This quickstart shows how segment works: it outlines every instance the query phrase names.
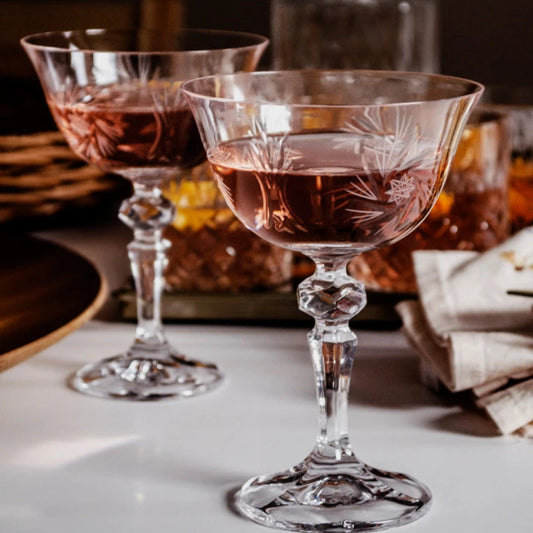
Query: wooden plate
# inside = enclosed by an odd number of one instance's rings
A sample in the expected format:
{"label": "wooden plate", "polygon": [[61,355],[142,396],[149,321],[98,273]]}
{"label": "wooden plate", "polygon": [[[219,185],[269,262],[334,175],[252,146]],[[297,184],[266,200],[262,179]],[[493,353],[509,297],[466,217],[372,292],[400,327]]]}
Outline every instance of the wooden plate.
{"label": "wooden plate", "polygon": [[50,242],[25,235],[8,235],[0,233],[0,245],[2,249],[0,260],[0,372],[28,358],[51,345],[81,326],[95,314],[104,302],[107,292],[104,280],[94,266],[84,258],[72,251]]}

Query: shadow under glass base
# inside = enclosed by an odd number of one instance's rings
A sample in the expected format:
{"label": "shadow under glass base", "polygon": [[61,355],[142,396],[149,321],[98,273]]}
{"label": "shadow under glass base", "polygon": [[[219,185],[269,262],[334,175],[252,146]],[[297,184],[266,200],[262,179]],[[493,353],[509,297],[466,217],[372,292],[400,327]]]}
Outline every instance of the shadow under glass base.
{"label": "shadow under glass base", "polygon": [[303,462],[292,468],[276,474],[260,476],[250,479],[235,496],[235,507],[244,516],[262,525],[292,531],[375,531],[402,525],[418,519],[428,511],[431,501],[431,494],[428,488],[416,480],[403,474],[386,472],[366,465],[353,457],[339,461],[326,460],[313,451]]}
{"label": "shadow under glass base", "polygon": [[205,393],[219,385],[222,379],[222,374],[215,365],[187,359],[180,355],[174,355],[151,357],[149,353],[134,356],[130,353],[126,353],[83,366],[70,380],[70,384],[75,390],[88,395],[105,398],[145,401],[149,401],[179,397],[188,397]]}

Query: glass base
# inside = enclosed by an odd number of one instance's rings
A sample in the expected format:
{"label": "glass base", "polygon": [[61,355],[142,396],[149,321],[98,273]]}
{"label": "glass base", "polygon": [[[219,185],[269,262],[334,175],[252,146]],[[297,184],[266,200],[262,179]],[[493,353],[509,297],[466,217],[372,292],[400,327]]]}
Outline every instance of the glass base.
{"label": "glass base", "polygon": [[322,457],[314,451],[300,464],[284,472],[251,478],[235,496],[235,506],[240,513],[253,521],[270,527],[292,531],[372,531],[386,529],[416,520],[428,511],[431,501],[431,494],[428,488],[411,477],[401,474],[382,471],[366,465],[352,456],[339,461]]}
{"label": "glass base", "polygon": [[204,393],[218,386],[222,379],[222,374],[215,365],[187,359],[182,356],[174,355],[166,357],[150,357],[149,353],[138,357],[128,353],[105,359],[93,364],[89,364],[81,368],[72,378],[70,383],[73,388],[81,393],[104,398],[120,399],[142,401],[150,401],[178,397],[188,397]]}

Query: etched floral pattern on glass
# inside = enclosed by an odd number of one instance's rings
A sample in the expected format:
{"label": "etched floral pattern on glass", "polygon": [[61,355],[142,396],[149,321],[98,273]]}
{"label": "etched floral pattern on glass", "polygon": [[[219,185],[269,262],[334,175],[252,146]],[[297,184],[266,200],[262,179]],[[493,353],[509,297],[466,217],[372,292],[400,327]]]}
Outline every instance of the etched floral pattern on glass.
{"label": "etched floral pattern on glass", "polygon": [[[397,239],[423,218],[439,188],[438,154],[424,142],[419,125],[402,109],[394,108],[388,111],[370,109],[345,121],[343,127],[335,131],[314,132],[310,134],[288,133],[271,133],[260,117],[253,116],[250,120],[246,136],[240,141],[220,144],[211,156],[221,189],[230,207],[240,213],[247,226],[275,244],[291,245],[291,241],[302,243],[308,241],[328,243],[344,241],[354,243],[362,250]],[[239,207],[245,201],[247,208]]]}

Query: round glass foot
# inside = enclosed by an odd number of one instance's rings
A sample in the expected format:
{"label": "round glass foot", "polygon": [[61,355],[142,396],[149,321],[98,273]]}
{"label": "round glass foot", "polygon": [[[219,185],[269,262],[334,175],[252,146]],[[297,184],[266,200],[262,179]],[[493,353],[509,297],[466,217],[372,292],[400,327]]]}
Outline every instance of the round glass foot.
{"label": "round glass foot", "polygon": [[75,390],[89,395],[106,398],[147,401],[178,397],[185,397],[197,395],[208,391],[219,385],[222,375],[215,365],[187,359],[180,356],[173,356],[166,358],[145,356],[140,357],[124,354],[84,366],[72,377],[71,385]]}
{"label": "round glass foot", "polygon": [[293,531],[375,531],[405,524],[423,516],[430,507],[431,493],[424,485],[406,475],[382,471],[366,465],[353,457],[339,461],[324,459],[313,453],[300,464],[284,472],[251,478],[235,496],[235,504],[238,511],[247,518],[266,526]]}

